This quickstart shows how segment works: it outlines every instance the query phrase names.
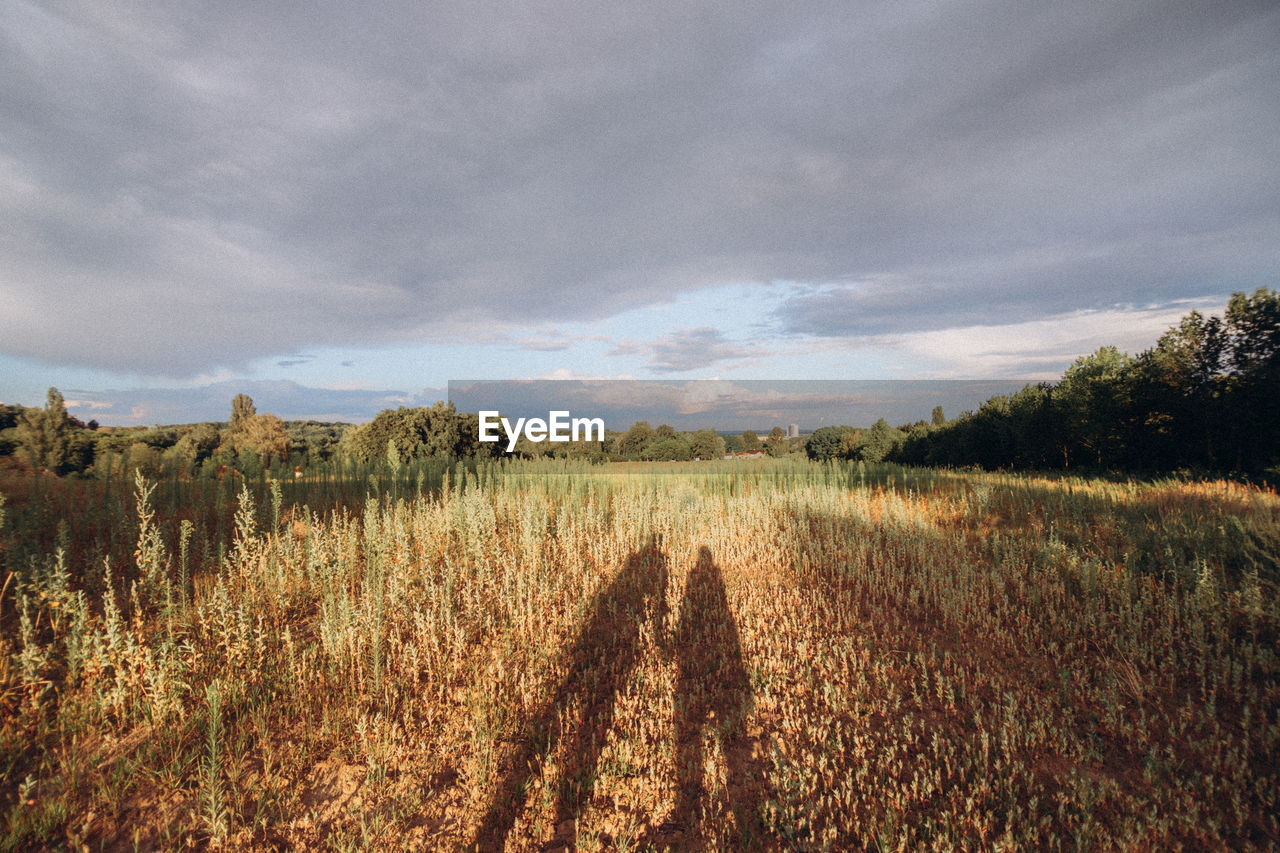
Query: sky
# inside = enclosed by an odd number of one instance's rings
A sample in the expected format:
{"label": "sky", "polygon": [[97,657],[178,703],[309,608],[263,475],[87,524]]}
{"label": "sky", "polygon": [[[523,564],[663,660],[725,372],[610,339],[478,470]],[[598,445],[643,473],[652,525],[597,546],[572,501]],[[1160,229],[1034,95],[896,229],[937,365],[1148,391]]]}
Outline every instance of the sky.
{"label": "sky", "polygon": [[1052,379],[1078,357],[1109,343],[1136,354],[1190,310],[1220,314],[1232,292],[1276,286],[1280,260],[1280,8],[1275,2],[1058,2],[986,0],[733,4],[678,0],[609,4],[593,2],[168,3],[0,0],[0,400],[38,406],[54,384],[77,416],[122,424],[224,419],[237,392],[285,418],[366,420],[382,408],[442,399],[450,379],[596,378],[675,379]]}

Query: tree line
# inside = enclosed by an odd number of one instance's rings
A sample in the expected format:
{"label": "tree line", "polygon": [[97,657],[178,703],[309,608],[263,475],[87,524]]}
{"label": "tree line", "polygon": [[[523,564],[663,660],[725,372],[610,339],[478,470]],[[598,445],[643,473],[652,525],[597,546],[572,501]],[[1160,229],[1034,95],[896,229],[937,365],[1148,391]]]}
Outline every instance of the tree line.
{"label": "tree line", "polygon": [[95,420],[85,423],[67,412],[62,394],[55,388],[50,388],[42,409],[0,404],[0,455],[16,455],[27,460],[33,469],[59,475],[99,473],[120,468],[150,470],[175,469],[195,474],[230,468],[255,474],[270,467],[332,456],[346,425],[299,422],[286,423],[274,414],[258,414],[250,396],[241,394],[233,398],[229,421],[161,427],[100,427]]}
{"label": "tree line", "polygon": [[[94,422],[85,423],[68,414],[62,394],[51,387],[43,409],[0,405],[0,455],[16,454],[28,460],[32,468],[60,475],[97,475],[114,470],[179,471],[192,475],[210,475],[231,468],[253,477],[272,469],[281,476],[293,468],[331,462],[398,465],[429,459],[473,459],[505,456],[505,444],[478,441],[478,415],[457,411],[451,402],[438,402],[429,407],[385,409],[364,425],[287,422],[272,414],[259,414],[250,396],[241,393],[232,400],[229,421],[158,427],[100,427]],[[513,454],[519,457],[566,457],[598,462],[633,460],[662,461],[721,459],[726,453],[758,451],[779,457],[803,448],[778,426],[762,437],[754,431],[721,435],[711,428],[681,433],[665,423],[655,428],[643,420],[625,431],[606,431],[604,440],[561,443],[518,441]]]}
{"label": "tree line", "polygon": [[796,445],[788,439],[781,427],[775,426],[763,440],[755,430],[746,430],[739,435],[730,433],[721,435],[714,429],[702,429],[690,432],[678,432],[670,425],[662,424],[655,428],[646,421],[639,421],[625,432],[606,437],[606,446],[612,449],[610,458],[620,460],[670,461],[722,459],[726,454],[760,451],[772,456],[783,456],[793,451]]}
{"label": "tree line", "polygon": [[232,469],[253,477],[272,469],[279,476],[293,468],[331,462],[404,462],[429,458],[461,459],[493,454],[495,445],[478,443],[476,415],[456,412],[452,404],[438,403],[431,407],[386,409],[365,425],[308,421],[286,422],[274,414],[258,413],[251,397],[241,393],[232,400],[229,420],[161,427],[101,427],[95,422],[85,423],[67,413],[63,396],[51,387],[43,409],[0,405],[0,455],[16,455],[27,460],[33,469],[60,475],[93,475],[119,469],[176,470],[193,475],[208,475]]}
{"label": "tree line", "polygon": [[1109,345],[1076,360],[1058,381],[1029,385],[1015,394],[995,396],[954,421],[915,427],[901,437],[886,458],[908,464],[1149,473],[1180,470],[1273,479],[1280,470],[1280,294],[1262,287],[1252,294],[1234,293],[1222,316],[1206,316],[1194,310],[1165,332],[1152,347],[1133,357]]}

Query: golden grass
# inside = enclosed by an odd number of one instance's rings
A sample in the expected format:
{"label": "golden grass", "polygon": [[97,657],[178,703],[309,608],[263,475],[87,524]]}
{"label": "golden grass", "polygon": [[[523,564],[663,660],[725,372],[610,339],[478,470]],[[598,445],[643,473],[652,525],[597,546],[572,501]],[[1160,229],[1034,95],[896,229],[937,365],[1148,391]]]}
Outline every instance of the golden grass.
{"label": "golden grass", "polygon": [[162,534],[139,484],[134,565],[112,565],[105,594],[91,598],[53,557],[19,570],[2,606],[13,628],[0,640],[4,845],[232,849],[971,849],[1239,849],[1277,846],[1277,757],[1280,729],[1273,535],[1280,510],[1275,494],[1219,484],[1120,484],[770,462],[573,469],[549,464],[490,467],[434,495],[369,500],[353,511],[318,514],[296,505],[273,517],[243,493],[227,557],[180,589],[176,543]]}

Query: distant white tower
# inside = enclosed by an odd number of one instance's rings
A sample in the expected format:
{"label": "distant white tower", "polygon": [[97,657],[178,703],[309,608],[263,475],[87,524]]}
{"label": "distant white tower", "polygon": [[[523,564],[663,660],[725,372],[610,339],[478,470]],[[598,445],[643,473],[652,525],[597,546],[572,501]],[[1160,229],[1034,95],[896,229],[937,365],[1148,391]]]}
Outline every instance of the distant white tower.
{"label": "distant white tower", "polygon": [[798,438],[800,434],[799,427],[797,423],[793,423],[789,425],[788,432],[788,438]]}

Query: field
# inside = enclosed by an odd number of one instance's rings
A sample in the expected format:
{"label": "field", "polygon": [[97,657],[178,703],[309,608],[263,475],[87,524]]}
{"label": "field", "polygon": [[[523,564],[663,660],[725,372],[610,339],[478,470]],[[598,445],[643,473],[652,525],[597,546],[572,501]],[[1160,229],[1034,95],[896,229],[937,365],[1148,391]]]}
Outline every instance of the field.
{"label": "field", "polygon": [[1223,850],[1280,848],[1280,664],[1277,655],[1280,500],[1274,492],[1223,482],[1114,482],[783,461],[593,467],[552,462],[321,472],[290,482],[5,479],[0,539],[7,574],[0,615],[0,849],[382,849]]}

